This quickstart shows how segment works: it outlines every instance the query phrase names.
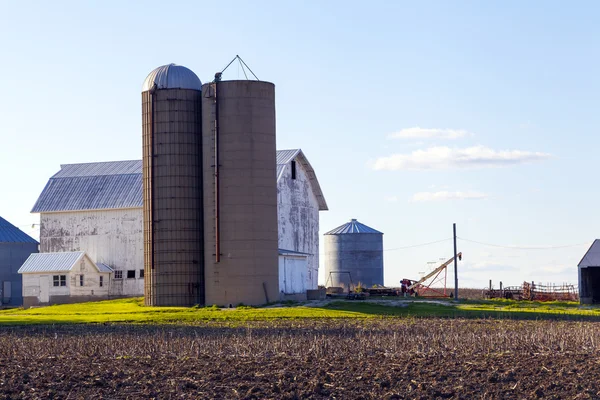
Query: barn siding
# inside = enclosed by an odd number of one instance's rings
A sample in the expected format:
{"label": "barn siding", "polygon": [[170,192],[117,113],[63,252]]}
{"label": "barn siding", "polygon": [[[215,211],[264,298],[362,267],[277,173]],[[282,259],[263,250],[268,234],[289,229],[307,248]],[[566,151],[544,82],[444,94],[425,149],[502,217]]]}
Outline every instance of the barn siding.
{"label": "barn siding", "polygon": [[[42,213],[40,217],[40,251],[44,253],[74,251],[84,251],[95,263],[103,263],[116,270],[123,271],[123,279],[113,279],[110,286],[110,296],[143,296],[143,278],[139,278],[139,272],[143,267],[143,237],[142,208],[137,209],[121,209],[94,211],[87,211],[52,213]],[[136,278],[127,280],[127,270],[135,270]]]}
{"label": "barn siding", "polygon": [[299,162],[296,162],[296,179],[291,178],[291,163],[287,164],[277,186],[278,196],[278,224],[279,248],[310,254],[307,258],[307,267],[308,271],[306,279],[308,289],[317,289],[318,285],[319,251],[319,208],[318,203],[305,170]]}
{"label": "barn siding", "polygon": [[2,303],[14,306],[22,305],[22,277],[17,271],[30,255],[38,252],[38,243],[0,243],[0,291],[4,290],[4,281],[11,282],[11,295],[9,299],[3,292],[1,297]]}

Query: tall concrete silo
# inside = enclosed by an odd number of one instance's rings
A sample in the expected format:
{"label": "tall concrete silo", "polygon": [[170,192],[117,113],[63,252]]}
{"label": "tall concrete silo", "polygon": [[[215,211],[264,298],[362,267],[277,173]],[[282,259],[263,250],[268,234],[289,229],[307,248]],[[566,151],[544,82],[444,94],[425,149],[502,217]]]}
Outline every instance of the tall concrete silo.
{"label": "tall concrete silo", "polygon": [[142,95],[143,119],[143,184],[145,299],[146,305],[159,306],[186,306],[204,303],[203,238],[201,140],[201,81],[191,70],[179,65],[171,64],[159,67],[150,73],[143,84]]}
{"label": "tall concrete silo", "polygon": [[371,287],[375,285],[383,285],[383,233],[367,226],[354,219],[324,234],[325,270],[326,286],[343,287],[348,288],[359,283],[364,287]]}
{"label": "tall concrete silo", "polygon": [[275,89],[272,83],[260,81],[222,81],[218,75],[214,82],[202,85],[204,211],[206,303],[219,305],[238,304],[260,304],[278,299],[278,243],[276,167]]}

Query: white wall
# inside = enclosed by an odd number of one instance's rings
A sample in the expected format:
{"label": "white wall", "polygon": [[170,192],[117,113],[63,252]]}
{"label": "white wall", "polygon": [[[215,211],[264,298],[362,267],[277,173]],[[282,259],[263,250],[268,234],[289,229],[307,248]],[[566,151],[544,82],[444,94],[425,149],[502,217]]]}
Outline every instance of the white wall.
{"label": "white wall", "polygon": [[[84,257],[82,260],[78,261],[71,271],[67,272],[52,272],[40,274],[32,273],[27,273],[23,274],[23,296],[28,297],[37,297],[41,303],[40,294],[45,288],[51,300],[52,296],[94,296],[105,297],[109,294],[110,280],[110,273],[100,273],[88,258]],[[53,275],[66,275],[66,286],[53,286]],[[84,285],[79,287],[79,276],[84,275]],[[102,287],[99,286],[100,275],[104,278]],[[47,286],[44,288],[40,287],[44,282]]]}
{"label": "white wall", "polygon": [[299,256],[279,255],[279,293],[292,294],[306,293],[307,287],[307,281],[306,277],[308,269],[307,262],[307,257]]}
{"label": "white wall", "polygon": [[278,182],[277,188],[278,192],[278,216],[279,248],[282,249],[308,253],[307,264],[308,269],[306,278],[308,289],[317,289],[318,285],[319,251],[319,209],[317,199],[313,192],[307,175],[301,164],[296,162],[296,179],[291,179],[291,162],[286,166],[282,176]]}
{"label": "white wall", "polygon": [[[143,278],[139,279],[139,272],[143,267],[143,223],[142,208],[137,209],[121,209],[98,211],[89,211],[50,213],[42,213],[40,217],[40,252],[47,252],[84,251],[94,261],[98,263],[105,263],[114,269],[123,271],[123,280],[113,280],[110,289],[110,295],[141,296],[144,291]],[[136,270],[136,279],[127,279],[127,270]]]}

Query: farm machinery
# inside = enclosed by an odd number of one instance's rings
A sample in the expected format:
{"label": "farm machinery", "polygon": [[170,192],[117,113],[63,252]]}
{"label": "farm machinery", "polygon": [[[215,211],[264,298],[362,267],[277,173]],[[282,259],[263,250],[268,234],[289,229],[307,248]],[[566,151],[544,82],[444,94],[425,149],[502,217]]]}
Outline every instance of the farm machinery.
{"label": "farm machinery", "polygon": [[484,292],[484,297],[489,299],[496,298],[512,299],[516,300],[545,301],[578,301],[578,290],[574,285],[566,284],[558,285],[552,284],[544,285],[533,282],[523,282],[522,286],[508,286],[503,288],[501,284],[500,289],[492,289],[490,284],[490,289]]}
{"label": "farm machinery", "polygon": [[[348,292],[344,293],[343,288],[339,288],[331,287],[327,289],[327,297],[343,297],[353,300],[362,300],[368,297],[408,296],[436,298],[444,298],[453,297],[452,291],[449,293],[446,286],[447,280],[447,267],[454,262],[455,257],[452,257],[418,280],[413,280],[405,278],[400,281],[400,287],[392,288],[378,285],[373,287],[362,287],[358,284],[352,288],[348,288]],[[462,261],[462,253],[457,253],[456,258]],[[350,283],[352,279],[350,272],[343,272],[341,271],[337,273],[344,273],[349,275]]]}

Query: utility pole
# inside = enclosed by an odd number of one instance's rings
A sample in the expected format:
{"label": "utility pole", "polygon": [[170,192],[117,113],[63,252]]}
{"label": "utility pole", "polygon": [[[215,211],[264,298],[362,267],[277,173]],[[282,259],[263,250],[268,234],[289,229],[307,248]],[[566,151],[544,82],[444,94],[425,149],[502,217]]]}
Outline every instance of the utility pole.
{"label": "utility pole", "polygon": [[458,285],[457,264],[457,244],[456,227],[456,223],[453,223],[453,231],[454,253],[454,268],[455,284],[454,299],[458,301]]}

